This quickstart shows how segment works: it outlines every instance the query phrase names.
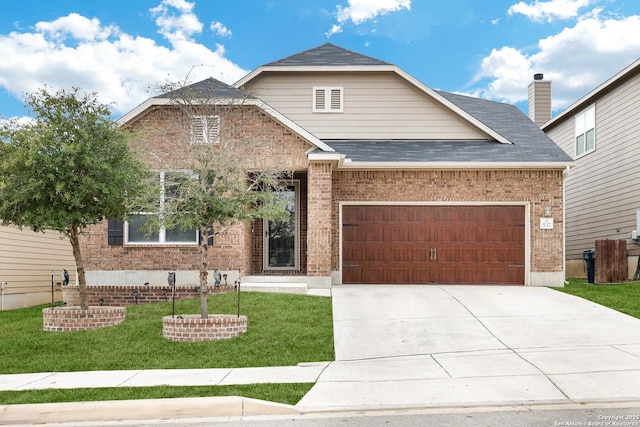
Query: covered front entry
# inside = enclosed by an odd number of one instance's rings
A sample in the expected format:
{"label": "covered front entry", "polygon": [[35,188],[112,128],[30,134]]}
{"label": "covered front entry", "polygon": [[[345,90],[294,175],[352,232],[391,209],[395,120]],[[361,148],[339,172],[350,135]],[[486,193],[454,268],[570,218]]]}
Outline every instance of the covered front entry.
{"label": "covered front entry", "polygon": [[410,206],[346,205],[342,207],[342,283],[351,284],[524,284],[525,272],[525,206]]}

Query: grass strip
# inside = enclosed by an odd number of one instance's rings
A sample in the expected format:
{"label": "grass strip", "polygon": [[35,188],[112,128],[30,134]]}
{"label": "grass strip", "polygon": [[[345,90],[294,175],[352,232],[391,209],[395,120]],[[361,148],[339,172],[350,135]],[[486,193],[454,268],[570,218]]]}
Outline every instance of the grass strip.
{"label": "grass strip", "polygon": [[574,279],[569,279],[567,284],[562,288],[552,288],[559,291],[580,297],[613,309],[640,319],[640,282],[629,282],[613,284],[589,284],[586,280]]}
{"label": "grass strip", "polygon": [[311,389],[314,383],[294,383],[292,384],[259,384],[215,386],[140,387],[95,388],[31,390],[19,391],[0,391],[0,405],[20,404],[72,402],[118,400],[156,399],[169,398],[228,396],[240,396],[285,404],[294,405]]}

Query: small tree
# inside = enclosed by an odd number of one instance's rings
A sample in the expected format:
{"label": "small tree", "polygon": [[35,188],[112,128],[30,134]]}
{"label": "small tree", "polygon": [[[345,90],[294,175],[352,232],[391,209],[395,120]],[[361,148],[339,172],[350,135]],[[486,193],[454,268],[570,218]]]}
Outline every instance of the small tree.
{"label": "small tree", "polygon": [[63,89],[54,93],[45,87],[26,95],[25,107],[33,116],[33,120],[21,126],[15,119],[0,127],[0,223],[30,228],[36,231],[48,229],[57,230],[69,238],[76,264],[82,310],[88,308],[85,271],[79,240],[81,230],[88,225],[97,223],[106,218],[122,218],[129,209],[124,201],[141,193],[148,169],[140,162],[129,148],[125,131],[112,121],[108,106],[100,103],[95,93],[81,93],[79,88]]}
{"label": "small tree", "polygon": [[[172,173],[168,182],[165,175],[163,205],[154,204],[146,207],[143,211],[156,213],[147,223],[147,231],[154,231],[161,227],[167,229],[198,230],[200,235],[199,246],[199,278],[202,318],[208,318],[208,239],[239,222],[261,219],[280,220],[287,218],[286,201],[281,195],[292,175],[263,157],[265,143],[260,141],[259,135],[246,135],[241,129],[246,114],[245,95],[240,91],[213,79],[209,79],[189,86],[186,82],[171,82],[160,85],[159,89],[169,100],[168,114],[177,119],[175,126],[180,128],[182,135],[205,139],[174,147],[178,150],[188,150],[190,158],[178,167],[190,173]],[[206,127],[212,123],[199,123],[204,128],[193,129],[193,121],[204,117],[217,118],[219,127],[223,129],[217,136]],[[185,144],[184,140],[175,143]]]}

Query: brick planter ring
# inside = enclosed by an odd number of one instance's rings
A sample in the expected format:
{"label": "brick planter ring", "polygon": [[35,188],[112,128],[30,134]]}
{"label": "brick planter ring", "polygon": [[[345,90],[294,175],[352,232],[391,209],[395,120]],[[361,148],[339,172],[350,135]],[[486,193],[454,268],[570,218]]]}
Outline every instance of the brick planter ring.
{"label": "brick planter ring", "polygon": [[113,326],[122,323],[125,319],[126,311],[126,307],[91,307],[87,310],[83,310],[77,306],[67,307],[43,308],[43,329],[47,331],[62,332],[95,329]]}
{"label": "brick planter ring", "polygon": [[181,315],[182,318],[169,316],[163,317],[163,337],[169,340],[192,342],[221,340],[238,336],[247,331],[247,316],[228,315],[220,314],[209,315],[208,319],[202,319],[199,314],[195,315]]}

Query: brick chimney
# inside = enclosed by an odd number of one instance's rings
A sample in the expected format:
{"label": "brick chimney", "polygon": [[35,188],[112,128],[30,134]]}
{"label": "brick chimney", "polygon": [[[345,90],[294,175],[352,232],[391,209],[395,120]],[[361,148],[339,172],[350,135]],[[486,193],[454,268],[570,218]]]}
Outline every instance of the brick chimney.
{"label": "brick chimney", "polygon": [[543,81],[543,74],[539,73],[534,75],[534,80],[528,85],[528,117],[538,126],[540,126],[551,119],[551,81]]}

